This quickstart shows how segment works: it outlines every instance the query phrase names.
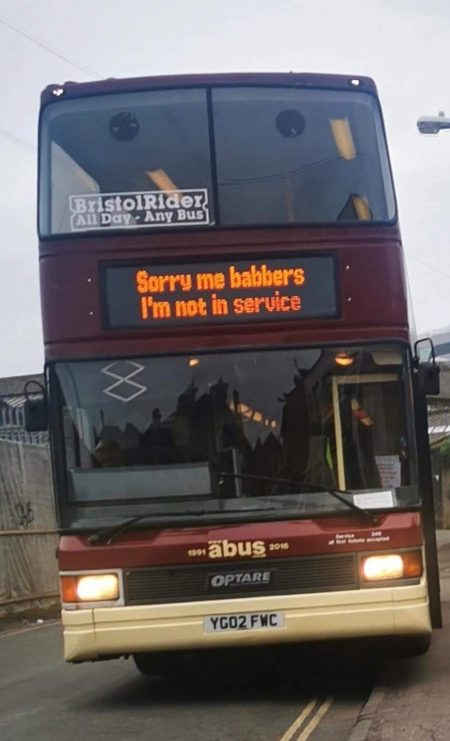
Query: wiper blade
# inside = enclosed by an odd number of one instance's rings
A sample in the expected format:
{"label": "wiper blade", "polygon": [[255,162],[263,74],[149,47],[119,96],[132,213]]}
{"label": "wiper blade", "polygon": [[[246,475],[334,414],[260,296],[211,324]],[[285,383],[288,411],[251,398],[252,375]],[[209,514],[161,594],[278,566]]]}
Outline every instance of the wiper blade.
{"label": "wiper blade", "polygon": [[249,513],[262,511],[269,512],[279,509],[275,507],[254,507],[256,508],[240,509],[204,510],[189,510],[173,512],[159,513],[147,513],[131,517],[120,523],[114,526],[102,529],[88,538],[90,544],[105,544],[110,545],[119,535],[128,530],[137,522],[147,519],[158,517],[163,519],[168,518],[174,518],[178,516],[186,516],[201,517],[205,515],[220,515]]}
{"label": "wiper blade", "polygon": [[312,492],[317,491],[327,493],[357,513],[363,515],[376,525],[378,518],[370,511],[360,507],[353,502],[341,495],[351,495],[354,493],[345,489],[331,488],[312,482],[301,482],[289,479],[259,475],[230,473],[226,472],[219,472],[218,476],[223,478],[228,477],[238,479],[267,482],[278,484],[285,484],[292,487],[301,488],[305,488]]}
{"label": "wiper blade", "polygon": [[[267,512],[279,510],[275,507],[255,508],[211,510],[188,510],[160,513],[147,513],[129,517],[122,522],[114,526],[102,529],[88,538],[88,542],[92,544],[98,544],[102,543],[111,544],[119,535],[133,527],[134,524],[145,519],[150,519],[159,517],[163,519],[187,516],[200,517],[207,515],[239,514],[263,511]],[[318,491],[326,493],[333,497],[358,514],[362,514],[374,524],[379,520],[375,514],[368,510],[360,507],[342,495],[352,495],[351,491],[343,489],[331,488],[312,482],[300,482],[289,479],[259,475],[218,472],[219,478],[228,478],[284,484],[293,487],[306,489],[311,492]]]}

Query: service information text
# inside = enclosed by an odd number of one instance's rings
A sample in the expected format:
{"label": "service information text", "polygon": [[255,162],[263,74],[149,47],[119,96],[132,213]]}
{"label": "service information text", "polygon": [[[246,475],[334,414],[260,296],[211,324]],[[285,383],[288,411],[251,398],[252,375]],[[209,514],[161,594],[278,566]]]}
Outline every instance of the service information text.
{"label": "service information text", "polygon": [[108,328],[167,326],[181,324],[253,322],[294,319],[335,317],[338,310],[335,279],[335,264],[332,256],[268,259],[196,264],[168,265],[105,266],[103,301]]}

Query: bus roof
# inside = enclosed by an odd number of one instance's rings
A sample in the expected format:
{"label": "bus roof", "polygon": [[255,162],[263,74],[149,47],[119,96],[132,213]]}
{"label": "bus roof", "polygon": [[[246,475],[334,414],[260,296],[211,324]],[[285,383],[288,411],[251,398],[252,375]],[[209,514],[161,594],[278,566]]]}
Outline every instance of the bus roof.
{"label": "bus roof", "polygon": [[110,78],[97,81],[77,83],[72,81],[68,81],[62,84],[50,84],[42,91],[41,102],[42,107],[54,101],[55,97],[76,98],[123,92],[142,91],[152,89],[206,86],[230,86],[234,85],[257,86],[269,85],[340,90],[347,90],[351,89],[357,92],[366,92],[378,97],[375,83],[371,78],[363,76],[288,72],[290,73],[238,73],[200,74],[127,78]]}

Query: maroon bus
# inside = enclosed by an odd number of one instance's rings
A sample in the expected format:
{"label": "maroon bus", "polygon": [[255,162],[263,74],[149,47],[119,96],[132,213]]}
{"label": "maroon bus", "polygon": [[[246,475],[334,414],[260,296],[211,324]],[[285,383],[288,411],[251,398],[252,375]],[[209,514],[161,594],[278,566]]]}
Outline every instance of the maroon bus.
{"label": "maroon bus", "polygon": [[410,651],[424,651],[440,618],[424,396],[437,384],[433,363],[420,364],[411,343],[402,248],[381,111],[374,83],[369,78],[289,73],[162,77],[51,85],[43,92],[40,119],[39,170],[40,271],[46,362],[44,398],[27,402],[28,428],[49,427],[60,543],[58,550],[66,660],[76,662],[132,655],[140,671],[148,673],[193,649],[379,636],[407,641]]}

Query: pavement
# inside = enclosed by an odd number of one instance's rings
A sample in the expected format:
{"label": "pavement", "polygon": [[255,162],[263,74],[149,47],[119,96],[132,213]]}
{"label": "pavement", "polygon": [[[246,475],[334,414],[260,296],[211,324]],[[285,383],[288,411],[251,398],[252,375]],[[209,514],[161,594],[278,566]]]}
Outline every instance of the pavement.
{"label": "pavement", "polygon": [[24,610],[7,613],[0,613],[0,634],[19,628],[25,628],[37,625],[41,625],[60,620],[61,608],[59,603],[56,603],[44,606],[35,605]]}
{"label": "pavement", "polygon": [[357,723],[348,741],[449,741],[450,737],[450,581],[450,531],[438,531],[437,536],[439,559],[444,628],[434,631],[432,645],[428,653],[423,656],[411,659],[399,659],[391,661],[381,675],[368,701],[362,710]]}

